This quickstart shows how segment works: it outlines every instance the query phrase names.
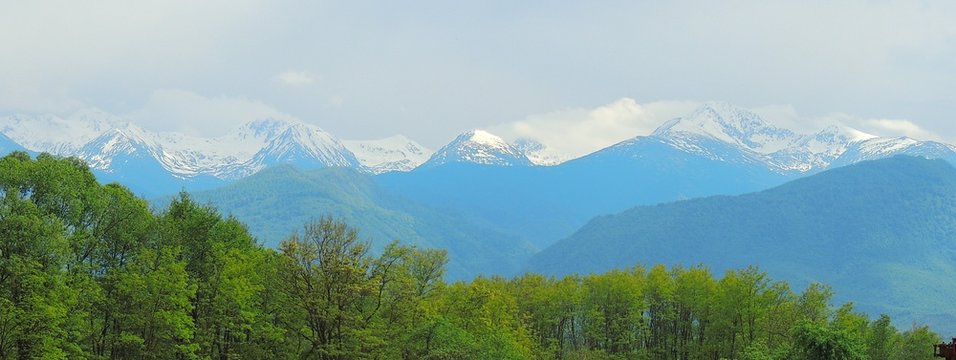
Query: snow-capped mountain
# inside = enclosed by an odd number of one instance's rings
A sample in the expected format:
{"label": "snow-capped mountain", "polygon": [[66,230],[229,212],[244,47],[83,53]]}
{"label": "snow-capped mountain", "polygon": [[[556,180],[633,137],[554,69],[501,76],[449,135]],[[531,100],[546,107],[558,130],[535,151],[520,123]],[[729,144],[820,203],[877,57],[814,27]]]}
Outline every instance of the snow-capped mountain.
{"label": "snow-capped mountain", "polygon": [[39,152],[47,152],[55,154],[72,154],[78,151],[89,142],[95,138],[112,129],[124,127],[128,122],[98,109],[91,108],[81,110],[65,118],[53,115],[15,115],[0,117],[0,132],[27,149]]}
{"label": "snow-capped mountain", "polygon": [[768,123],[755,113],[726,103],[711,102],[704,104],[687,117],[673,119],[655,130],[651,136],[662,139],[674,146],[688,152],[694,153],[721,160],[728,150],[721,147],[729,146],[742,153],[744,159],[759,161],[778,172],[789,172],[806,173],[825,169],[851,147],[851,144],[875,138],[875,136],[844,126],[831,126],[815,134],[800,134],[790,130],[779,128]]}
{"label": "snow-capped mountain", "polygon": [[523,152],[506,142],[501,138],[486,131],[476,129],[461,134],[451,142],[434,153],[427,162],[423,163],[419,168],[426,168],[451,163],[471,163],[485,165],[508,166],[530,166],[534,164]]}
{"label": "snow-capped mountain", "polygon": [[148,158],[157,159],[157,153],[162,152],[157,145],[149,141],[142,130],[132,125],[128,125],[123,128],[116,128],[108,130],[85,145],[73,154],[85,160],[92,168],[114,173],[117,169],[113,162],[119,158]]}
{"label": "snow-capped mountain", "polygon": [[920,141],[905,137],[895,138],[873,138],[852,143],[843,154],[832,162],[831,167],[845,166],[863,161],[880,159],[898,155],[905,155],[916,156],[933,159],[945,159],[956,166],[956,146],[932,141]]}
{"label": "snow-capped mountain", "polygon": [[375,174],[398,171],[409,171],[425,162],[433,154],[431,150],[401,135],[394,136],[377,140],[345,140],[341,142],[350,150],[362,164]]}
{"label": "snow-capped mountain", "polygon": [[[369,141],[341,141],[316,126],[289,119],[261,119],[244,124],[228,134],[213,139],[170,132],[152,132],[142,129],[119,117],[91,107],[64,117],[52,115],[16,115],[0,117],[0,148],[10,151],[22,149],[83,158],[96,170],[117,180],[134,179],[147,182],[163,177],[167,188],[181,189],[183,184],[217,184],[247,176],[271,165],[292,164],[302,168],[349,167],[375,174],[425,168],[451,163],[468,163],[498,166],[562,165],[568,160],[544,144],[529,138],[518,139],[512,144],[481,129],[465,132],[434,153],[417,143],[401,136]],[[956,146],[907,138],[881,138],[844,126],[832,126],[812,134],[804,134],[772,125],[753,112],[724,103],[713,102],[704,104],[687,116],[667,121],[648,136],[635,137],[587,156],[597,158],[615,154],[633,158],[645,158],[666,154],[676,160],[681,152],[702,156],[707,159],[733,163],[747,167],[759,166],[785,176],[800,176],[839,166],[901,154],[944,159],[956,164]]]}
{"label": "snow-capped mountain", "polygon": [[766,122],[756,114],[751,111],[733,106],[727,103],[711,102],[698,107],[689,117],[677,118],[667,122],[654,131],[652,136],[663,137],[678,140],[686,140],[693,141],[701,137],[712,138],[757,153],[767,154],[787,148],[796,140],[796,134],[789,130],[778,128]]}
{"label": "snow-capped mountain", "polygon": [[530,160],[533,164],[541,166],[550,166],[557,165],[568,160],[568,158],[559,154],[546,145],[536,140],[528,138],[520,138],[514,141],[513,146]]}
{"label": "snow-capped mountain", "polygon": [[[362,168],[361,164],[340,141],[318,127],[300,122],[274,119],[262,119],[245,124],[232,133],[217,138],[204,138],[169,132],[149,132],[115,116],[96,109],[86,109],[64,118],[52,115],[14,115],[0,118],[0,132],[25,149],[38,152],[47,152],[64,156],[76,156],[87,161],[94,169],[107,173],[115,173],[140,166],[129,165],[130,159],[147,159],[172,176],[183,180],[202,177],[230,180],[246,176],[273,164],[290,163],[305,168],[332,167],[336,166]],[[116,158],[125,159],[117,163]]]}
{"label": "snow-capped mountain", "polygon": [[303,169],[313,169],[327,167],[349,167],[358,168],[362,166],[353,153],[348,150],[341,142],[328,133],[317,127],[301,123],[294,123],[287,126],[279,133],[271,138],[269,142],[241,167],[240,177],[254,173],[268,166],[279,164],[291,164]]}

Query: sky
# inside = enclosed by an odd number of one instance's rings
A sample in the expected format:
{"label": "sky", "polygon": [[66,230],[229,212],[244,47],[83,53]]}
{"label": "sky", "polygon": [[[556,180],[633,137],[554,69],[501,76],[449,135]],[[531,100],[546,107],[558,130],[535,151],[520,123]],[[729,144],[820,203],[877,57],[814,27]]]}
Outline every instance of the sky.
{"label": "sky", "polygon": [[471,128],[495,129],[507,138],[522,135],[565,144],[576,153],[648,132],[667,119],[686,114],[703,101],[717,100],[752,108],[772,122],[811,133],[834,121],[882,136],[902,135],[956,143],[956,69],[956,2],[948,1],[461,1],[298,1],[218,0],[118,1],[0,0],[0,113],[67,113],[92,106],[127,118],[149,130],[183,132],[199,136],[217,136],[257,117],[293,118],[312,123],[343,139],[375,139],[401,133],[433,149]]}

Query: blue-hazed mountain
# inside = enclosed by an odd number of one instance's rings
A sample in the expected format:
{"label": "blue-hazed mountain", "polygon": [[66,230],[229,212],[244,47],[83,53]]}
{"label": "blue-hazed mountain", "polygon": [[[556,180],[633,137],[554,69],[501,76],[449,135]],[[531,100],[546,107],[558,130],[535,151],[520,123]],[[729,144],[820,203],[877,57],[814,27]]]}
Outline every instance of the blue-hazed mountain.
{"label": "blue-hazed mountain", "polygon": [[448,273],[449,279],[465,279],[481,274],[516,274],[534,251],[533,247],[516,236],[504,234],[454,215],[430,208],[383,190],[373,180],[371,175],[347,168],[326,168],[304,172],[292,166],[283,165],[271,167],[227,186],[213,190],[196,192],[194,196],[198,201],[212,203],[225,213],[233,215],[249,226],[251,233],[268,246],[274,246],[311,220],[328,214],[360,230],[360,236],[371,241],[377,250],[393,240],[422,247],[446,249],[449,255]]}
{"label": "blue-hazed mountain", "polygon": [[[767,188],[787,181],[789,174],[767,166],[756,153],[721,139],[713,134],[681,130],[685,123],[719,129],[723,126],[731,127],[741,118],[712,116],[708,114],[670,122],[652,136],[636,137],[584,157],[553,166],[531,166],[524,161],[510,166],[498,166],[470,161],[443,161],[447,159],[469,158],[473,154],[483,154],[482,158],[512,158],[513,149],[492,141],[471,141],[472,133],[462,134],[455,142],[436,153],[431,160],[412,172],[387,174],[376,178],[383,187],[431,206],[462,214],[470,219],[495,226],[497,230],[520,235],[541,248],[569,234],[595,215],[616,212],[640,204],[648,204],[718,194],[738,194]],[[763,123],[764,129],[776,130]],[[757,125],[748,130],[761,130]]]}
{"label": "blue-hazed mountain", "polygon": [[856,305],[870,313],[887,313],[898,319],[930,324],[940,329],[956,330],[956,288],[940,280],[956,278],[956,168],[944,161],[902,156],[865,162],[827,171],[760,192],[737,196],[719,196],[634,208],[618,214],[596,217],[571,236],[536,254],[529,262],[528,270],[556,274],[599,272],[639,264],[704,264],[716,270],[758,265],[776,278],[789,280],[798,287],[814,280],[833,285],[842,299],[868,299]]}
{"label": "blue-hazed mountain", "polygon": [[0,153],[5,154],[15,151],[26,151],[26,149],[8,137],[0,133]]}
{"label": "blue-hazed mountain", "polygon": [[902,138],[880,138],[843,126],[832,126],[813,134],[801,134],[769,124],[754,112],[724,103],[705,103],[689,115],[666,122],[648,136],[638,136],[585,156],[552,166],[532,166],[515,152],[541,150],[533,143],[512,147],[491,134],[470,132],[461,135],[413,172],[383,175],[377,179],[384,187],[432,206],[462,214],[474,220],[490,224],[501,231],[518,234],[542,248],[570,234],[593,216],[621,211],[629,207],[713,195],[729,195],[761,190],[834,167],[901,153],[956,161],[956,148],[948,145]]}

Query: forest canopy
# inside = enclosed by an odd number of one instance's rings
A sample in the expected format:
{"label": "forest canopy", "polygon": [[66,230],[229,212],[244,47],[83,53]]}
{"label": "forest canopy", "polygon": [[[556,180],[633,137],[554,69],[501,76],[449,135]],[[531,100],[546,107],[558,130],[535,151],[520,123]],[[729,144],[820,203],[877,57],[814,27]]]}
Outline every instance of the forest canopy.
{"label": "forest canopy", "polygon": [[728,271],[718,277],[705,267],[640,266],[598,274],[551,277],[530,273],[508,279],[494,276],[449,283],[443,281],[447,254],[442,249],[421,249],[394,242],[375,254],[356,228],[322,215],[285,239],[277,249],[262,247],[239,221],[182,193],[163,210],[150,210],[148,203],[119,184],[100,185],[83,161],[42,154],[35,158],[17,151],[0,159],[0,359],[302,359],[931,359],[939,336],[923,325],[897,330],[887,316],[872,318],[855,310],[852,303],[832,305],[833,290],[818,283],[797,291],[754,267]]}

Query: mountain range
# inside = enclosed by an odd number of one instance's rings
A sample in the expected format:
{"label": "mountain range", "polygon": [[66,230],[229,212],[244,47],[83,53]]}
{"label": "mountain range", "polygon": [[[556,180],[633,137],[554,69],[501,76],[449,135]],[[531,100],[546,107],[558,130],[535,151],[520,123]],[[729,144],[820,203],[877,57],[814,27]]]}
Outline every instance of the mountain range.
{"label": "mountain range", "polygon": [[[306,169],[343,166],[371,174],[425,170],[453,163],[516,167],[555,166],[648,141],[658,141],[674,150],[718,161],[761,166],[788,177],[797,177],[861,161],[901,154],[953,159],[956,149],[952,145],[906,138],[881,138],[843,126],[832,126],[814,134],[801,134],[769,124],[754,112],[725,103],[711,102],[704,104],[687,116],[668,121],[648,136],[639,136],[578,159],[556,156],[546,145],[529,138],[516,139],[512,144],[483,130],[471,130],[461,134],[434,153],[416,142],[400,135],[378,140],[362,141],[341,140],[314,125],[294,120],[262,119],[245,124],[222,137],[204,138],[179,133],[147,131],[120,117],[95,109],[80,110],[66,117],[51,115],[15,115],[0,117],[0,147],[82,157],[105,180],[122,180],[135,191],[150,197],[182,189],[195,190],[223,185],[277,164],[290,164]],[[144,171],[152,172],[149,185],[134,180]]]}
{"label": "mountain range", "polygon": [[348,168],[371,178],[384,191],[505,234],[512,234],[540,250],[574,232],[594,216],[615,213],[632,207],[714,195],[733,195],[762,190],[831,168],[901,154],[956,160],[956,146],[906,138],[881,138],[843,126],[831,126],[815,134],[802,134],[769,124],[754,112],[725,103],[705,103],[687,116],[671,119],[646,136],[637,136],[579,158],[562,161],[546,145],[531,139],[518,139],[512,143],[479,128],[465,132],[434,152],[401,135],[375,141],[343,141],[313,125],[291,120],[265,119],[250,122],[221,137],[202,138],[176,133],[148,132],[129,122],[99,110],[83,110],[65,118],[49,115],[0,117],[0,133],[10,139],[9,148],[76,156],[87,161],[102,181],[119,181],[143,196],[158,198],[181,190],[196,191],[219,188],[274,166],[291,165],[303,171],[328,168]]}
{"label": "mountain range", "polygon": [[19,148],[65,156],[76,156],[88,162],[103,181],[120,181],[144,196],[158,196],[185,189],[193,190],[216,187],[246,177],[270,166],[285,164],[307,169],[330,167],[352,168],[371,173],[409,170],[426,160],[431,151],[409,139],[399,136],[373,141],[342,141],[316,126],[298,121],[263,119],[245,124],[226,135],[213,138],[203,138],[172,132],[150,132],[120,118],[99,110],[87,109],[63,118],[51,115],[32,116],[20,115],[0,117],[0,132]]}

